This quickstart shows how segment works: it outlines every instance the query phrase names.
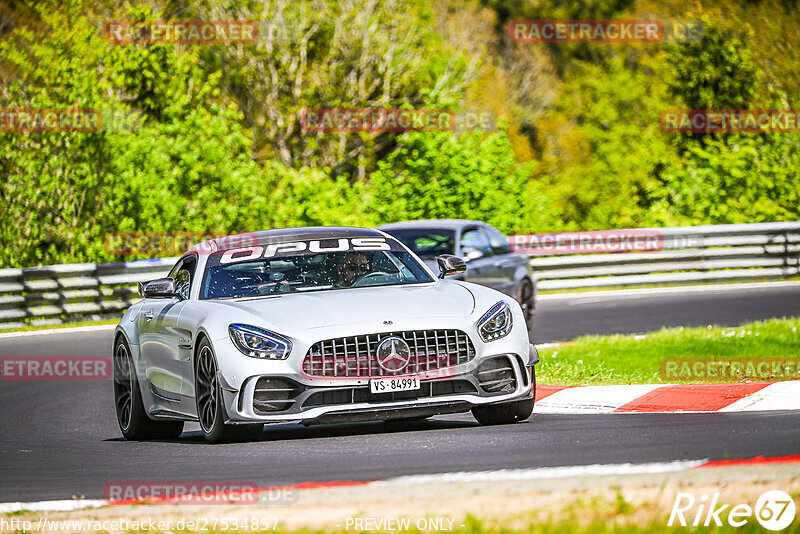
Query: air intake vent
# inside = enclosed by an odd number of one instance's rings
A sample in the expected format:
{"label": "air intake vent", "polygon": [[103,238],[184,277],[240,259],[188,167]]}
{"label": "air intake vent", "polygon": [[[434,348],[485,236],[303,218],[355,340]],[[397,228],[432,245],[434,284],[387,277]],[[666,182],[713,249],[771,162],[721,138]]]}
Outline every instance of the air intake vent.
{"label": "air intake vent", "polygon": [[254,411],[258,414],[264,414],[283,411],[291,408],[295,401],[294,397],[300,392],[300,388],[295,383],[285,379],[269,377],[263,377],[258,380],[255,389],[253,403]]}
{"label": "air intake vent", "polygon": [[516,381],[511,362],[507,357],[498,357],[487,360],[478,367],[477,376],[481,388],[487,393],[512,393],[516,388]]}

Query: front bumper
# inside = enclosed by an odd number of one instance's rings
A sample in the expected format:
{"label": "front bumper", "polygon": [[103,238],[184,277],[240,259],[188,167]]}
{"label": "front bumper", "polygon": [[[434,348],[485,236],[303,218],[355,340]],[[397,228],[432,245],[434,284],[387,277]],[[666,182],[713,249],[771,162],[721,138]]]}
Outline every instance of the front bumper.
{"label": "front bumper", "polygon": [[430,416],[439,414],[465,412],[478,405],[506,402],[531,398],[533,391],[532,364],[537,362],[538,358],[509,353],[482,357],[432,378],[420,377],[420,390],[371,394],[367,380],[344,381],[338,384],[303,379],[295,375],[270,374],[250,377],[237,389],[227,384],[221,372],[219,376],[227,422],[232,424],[297,422],[308,424],[378,420]]}

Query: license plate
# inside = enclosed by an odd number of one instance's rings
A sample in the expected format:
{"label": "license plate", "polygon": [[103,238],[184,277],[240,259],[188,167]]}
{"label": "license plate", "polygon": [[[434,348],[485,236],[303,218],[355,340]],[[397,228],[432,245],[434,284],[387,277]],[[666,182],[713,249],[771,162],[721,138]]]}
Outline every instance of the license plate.
{"label": "license plate", "polygon": [[420,388],[419,378],[387,378],[385,379],[374,379],[370,380],[370,389],[372,393],[386,393],[400,391],[416,390]]}

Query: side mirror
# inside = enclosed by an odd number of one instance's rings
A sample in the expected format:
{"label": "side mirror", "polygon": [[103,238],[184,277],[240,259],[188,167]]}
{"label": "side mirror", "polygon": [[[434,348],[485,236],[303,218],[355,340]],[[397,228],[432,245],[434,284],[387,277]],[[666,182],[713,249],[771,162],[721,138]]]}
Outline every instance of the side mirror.
{"label": "side mirror", "polygon": [[142,297],[147,298],[169,298],[179,296],[176,291],[176,287],[175,280],[170,277],[166,277],[139,284],[139,292]]}
{"label": "side mirror", "polygon": [[437,257],[437,262],[440,269],[439,278],[442,279],[446,276],[463,273],[466,272],[467,268],[465,261],[461,258],[453,255],[445,254]]}
{"label": "side mirror", "polygon": [[473,260],[480,258],[484,256],[484,253],[479,249],[474,248],[465,250],[464,251],[466,258],[468,261]]}

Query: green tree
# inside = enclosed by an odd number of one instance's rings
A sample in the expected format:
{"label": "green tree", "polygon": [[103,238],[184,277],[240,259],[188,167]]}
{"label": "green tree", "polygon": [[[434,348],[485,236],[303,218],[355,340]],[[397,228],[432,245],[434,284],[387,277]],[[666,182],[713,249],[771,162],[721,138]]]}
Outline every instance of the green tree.
{"label": "green tree", "polygon": [[[711,224],[790,220],[798,217],[797,203],[800,180],[798,152],[800,135],[771,133],[755,134],[708,133],[704,134],[682,134],[670,136],[681,151],[682,163],[662,174],[655,196],[662,198],[654,203],[650,217],[654,224]],[[749,47],[755,34],[751,28],[733,29],[707,11],[701,14],[705,35],[701,41],[676,44],[669,49],[670,92],[681,100],[687,109],[710,110],[729,110],[784,107],[788,97],[779,90],[762,86],[764,76]]]}
{"label": "green tree", "polygon": [[369,176],[369,200],[366,204],[366,215],[376,224],[412,219],[443,218],[460,218],[484,220],[506,233],[552,228],[561,225],[536,183],[531,180],[532,165],[517,163],[507,138],[503,132],[496,132],[486,136],[479,132],[458,136],[448,133],[407,133],[400,137],[398,147],[384,160],[379,163],[379,170]]}
{"label": "green tree", "polygon": [[80,2],[74,0],[65,4],[48,3],[37,6],[47,37],[23,25],[0,42],[0,52],[11,67],[3,71],[11,74],[2,80],[3,108],[93,108],[110,111],[121,117],[135,116],[139,119],[123,125],[113,123],[96,132],[7,132],[0,134],[0,171],[4,175],[0,263],[9,266],[45,264],[76,261],[116,259],[103,249],[105,233],[120,231],[239,231],[241,204],[237,201],[258,182],[259,169],[250,156],[250,136],[240,125],[241,115],[232,102],[223,102],[218,86],[219,74],[206,75],[199,67],[196,52],[165,45],[116,46],[105,40],[97,24],[87,17]]}
{"label": "green tree", "polygon": [[[108,171],[111,153],[107,133],[47,132],[22,133],[9,131],[0,133],[0,173],[3,177],[0,209],[1,231],[0,264],[8,266],[47,264],[65,260],[78,261],[86,257],[84,251],[92,248],[92,239],[97,236],[98,217],[113,191],[113,178]],[[16,28],[0,42],[0,55],[4,60],[0,107],[9,109],[88,108],[104,108],[113,96],[110,81],[97,71],[108,48],[86,17],[81,14],[80,7],[73,2],[57,10],[54,5],[37,7],[39,16],[50,32],[47,39],[42,38],[42,33],[24,26]]]}
{"label": "green tree", "polygon": [[688,147],[684,165],[665,177],[662,191],[664,198],[653,205],[651,215],[653,224],[716,224],[762,222],[797,220],[800,216],[800,133],[785,134],[732,134],[711,139],[705,144],[695,143]]}
{"label": "green tree", "polygon": [[211,19],[230,18],[234,12],[236,18],[261,21],[258,40],[254,45],[209,47],[204,53],[205,64],[212,71],[224,69],[226,74],[223,82],[227,92],[235,97],[245,116],[245,125],[254,131],[253,152],[259,161],[272,159],[296,168],[313,166],[332,169],[335,174],[362,179],[394,145],[397,133],[325,133],[303,132],[300,124],[301,110],[309,108],[352,108],[451,107],[458,103],[476,68],[462,55],[452,49],[434,30],[431,8],[425,0],[349,0],[341,2],[330,0],[270,0],[263,2],[241,4],[234,9],[213,2],[196,8],[200,16]]}
{"label": "green tree", "polygon": [[645,223],[650,205],[658,199],[659,177],[678,161],[675,149],[659,129],[659,113],[670,106],[670,98],[655,69],[661,68],[660,57],[656,56],[634,70],[620,57],[611,58],[605,66],[583,62],[574,65],[563,86],[557,106],[542,122],[544,153],[540,176],[547,184],[545,191],[557,204],[571,229],[594,229],[636,227]]}
{"label": "green tree", "polygon": [[[708,14],[701,14],[700,19],[703,26],[703,38],[680,43],[675,43],[670,47],[669,63],[673,71],[670,80],[670,88],[673,94],[682,100],[690,110],[727,110],[748,109],[752,107],[758,90],[758,70],[753,61],[752,55],[746,43],[738,37],[735,31],[718,23]],[[747,32],[746,38],[752,37],[752,32]]]}

